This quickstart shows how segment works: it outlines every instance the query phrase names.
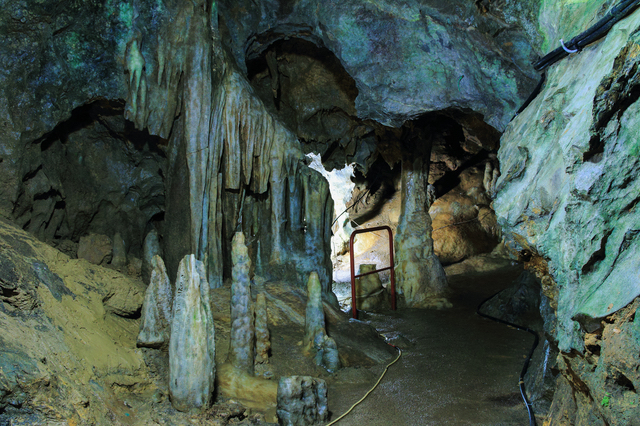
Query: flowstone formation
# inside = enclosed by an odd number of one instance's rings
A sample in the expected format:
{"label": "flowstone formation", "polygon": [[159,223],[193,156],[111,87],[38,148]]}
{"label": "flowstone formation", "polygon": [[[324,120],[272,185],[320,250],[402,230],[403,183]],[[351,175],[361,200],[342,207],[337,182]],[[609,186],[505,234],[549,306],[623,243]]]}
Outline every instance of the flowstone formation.
{"label": "flowstone formation", "polygon": [[336,372],[340,367],[340,361],[336,341],[327,335],[325,327],[325,318],[322,299],[321,285],[317,274],[313,271],[309,277],[307,288],[307,302],[305,314],[305,333],[303,343],[306,351],[313,354],[317,365],[321,365],[330,372]]}
{"label": "flowstone formation", "polygon": [[451,306],[446,297],[448,286],[443,267],[433,251],[432,229],[429,208],[434,198],[433,189],[428,183],[429,164],[421,157],[413,159],[406,158],[402,164],[402,188],[401,215],[395,238],[396,260],[395,274],[398,285],[404,296],[407,307],[424,308],[443,308]]}
{"label": "flowstone formation", "polygon": [[291,377],[283,377],[279,380],[277,395],[277,412],[279,424],[285,426],[302,426],[318,424],[327,420],[329,416],[327,394],[327,386],[324,380],[307,376],[293,376]]}
{"label": "flowstone formation", "polygon": [[254,354],[255,344],[254,311],[251,296],[251,285],[249,277],[250,261],[247,248],[244,243],[244,236],[243,232],[237,232],[233,239],[232,257],[234,265],[233,270],[233,281],[231,287],[231,317],[230,346],[229,350],[228,361],[234,368],[253,376],[255,358]]}
{"label": "flowstone formation", "polygon": [[[541,308],[548,344],[559,350],[557,390],[548,417],[551,424],[602,425],[634,424],[640,416],[638,354],[640,350],[637,309],[640,292],[640,240],[639,236],[640,166],[640,104],[639,100],[640,11],[636,10],[632,15],[616,24],[604,38],[547,69],[547,80],[539,95],[508,127],[502,139],[499,154],[501,169],[494,205],[499,222],[511,247],[517,250],[542,282]],[[583,31],[604,14],[603,2],[581,3],[578,12],[559,2],[545,4],[541,13],[540,28],[550,50],[560,43],[560,38]]]}
{"label": "flowstone formation", "polygon": [[179,266],[172,311],[171,334],[169,345],[169,387],[172,406],[180,411],[202,411],[207,409],[212,402],[215,376],[215,333],[209,295],[210,290],[202,263],[196,260],[194,255],[189,255],[182,260]]}
{"label": "flowstone formation", "polygon": [[172,309],[172,303],[173,299],[171,285],[163,260],[160,256],[156,255],[151,260],[151,271],[150,282],[147,288],[143,305],[140,322],[140,332],[137,339],[137,346],[141,347],[160,348],[168,344],[171,333]]}

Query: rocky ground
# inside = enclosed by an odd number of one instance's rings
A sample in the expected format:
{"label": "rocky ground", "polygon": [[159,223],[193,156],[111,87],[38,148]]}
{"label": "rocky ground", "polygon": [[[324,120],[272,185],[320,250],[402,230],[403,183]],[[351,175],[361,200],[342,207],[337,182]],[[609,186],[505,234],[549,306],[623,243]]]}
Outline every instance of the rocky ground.
{"label": "rocky ground", "polygon": [[[0,222],[0,326],[2,330],[0,354],[0,424],[98,424],[142,425],[203,424],[222,425],[230,423],[259,424],[275,421],[275,401],[261,399],[259,393],[247,391],[246,383],[229,383],[218,387],[216,404],[204,414],[190,415],[175,411],[170,404],[166,379],[167,351],[135,347],[145,287],[137,276],[130,276],[110,268],[92,264],[83,259],[73,259],[5,222]],[[313,375],[327,380],[331,390],[334,383],[352,380],[354,373],[387,363],[396,353],[369,325],[349,321],[346,315],[325,304],[328,331],[338,344],[343,368],[334,374],[329,374],[303,354],[305,294],[280,283],[268,283],[258,287],[266,293],[272,344],[270,363],[257,371],[274,382],[283,375]],[[214,290],[213,299],[216,334],[217,358],[219,366],[227,357],[229,329],[229,287]]]}

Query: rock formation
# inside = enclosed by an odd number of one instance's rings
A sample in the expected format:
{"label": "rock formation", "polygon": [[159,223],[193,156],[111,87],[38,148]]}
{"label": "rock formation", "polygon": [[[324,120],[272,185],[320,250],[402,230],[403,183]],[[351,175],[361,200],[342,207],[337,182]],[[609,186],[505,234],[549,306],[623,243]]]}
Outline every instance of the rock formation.
{"label": "rock formation", "polygon": [[[545,320],[547,344],[559,350],[557,390],[549,416],[549,421],[576,424],[623,424],[640,415],[637,391],[640,381],[637,369],[630,368],[628,353],[638,353],[637,318],[631,322],[640,292],[638,224],[640,213],[637,205],[640,193],[638,136],[640,109],[637,92],[640,14],[638,10],[617,24],[601,42],[596,43],[548,68],[546,82],[539,95],[505,130],[498,155],[502,173],[497,183],[497,194],[494,204],[499,223],[511,248],[516,249],[542,282],[541,312]],[[584,4],[579,16],[555,4],[546,6],[539,25],[550,46],[559,45],[559,39],[566,34],[578,34],[601,17],[600,4]]]}
{"label": "rock formation", "polygon": [[446,194],[433,201],[429,209],[433,229],[432,236],[434,243],[434,252],[442,264],[451,264],[482,253],[490,253],[500,241],[500,232],[495,215],[490,206],[491,200],[489,193],[485,189],[485,183],[489,178],[488,185],[491,190],[491,180],[495,175],[488,161],[484,174],[480,167],[469,167],[459,174],[459,184]]}
{"label": "rock formation", "polygon": [[184,258],[180,265],[176,283],[172,310],[171,333],[169,344],[169,387],[171,402],[174,408],[180,411],[201,411],[207,409],[212,401],[215,375],[215,333],[209,297],[210,291],[203,266],[192,254]]}
{"label": "rock formation", "polygon": [[271,344],[270,339],[270,335],[268,327],[268,315],[265,294],[261,292],[258,293],[255,305],[255,329],[256,339],[255,364],[267,364],[269,361],[269,355]]}
{"label": "rock formation", "polygon": [[156,255],[151,260],[151,273],[150,282],[146,290],[140,322],[140,332],[137,339],[137,346],[142,347],[160,348],[168,344],[171,333],[170,329],[172,318],[172,305],[173,299],[171,285],[163,260],[160,256]]}
{"label": "rock formation", "polygon": [[313,355],[317,365],[321,365],[329,371],[334,372],[340,368],[340,363],[338,350],[335,341],[327,335],[325,327],[325,317],[323,307],[321,285],[317,274],[313,271],[309,277],[307,288],[307,302],[305,314],[305,333],[303,342],[305,349]]}
{"label": "rock formation", "polygon": [[[385,294],[379,275],[374,273],[363,277],[356,278],[355,284],[356,288],[357,307],[358,309],[367,310],[378,308],[384,300]],[[376,270],[377,266],[374,264],[361,264],[358,271],[358,275]]]}
{"label": "rock formation", "polygon": [[116,232],[113,238],[112,257],[111,261],[111,265],[117,269],[122,269],[127,263],[127,253],[126,249],[125,242],[120,233]]}
{"label": "rock formation", "polygon": [[145,284],[149,282],[153,268],[153,262],[152,260],[156,255],[162,257],[162,251],[159,239],[159,235],[155,229],[153,229],[147,233],[143,243],[143,252],[141,274],[142,279]]}
{"label": "rock formation", "polygon": [[282,377],[279,382],[277,396],[277,413],[280,425],[287,426],[301,426],[318,424],[327,420],[329,414],[327,402],[327,386],[324,380],[307,376],[293,376],[291,377]]}
{"label": "rock formation", "polygon": [[237,232],[233,239],[232,255],[233,263],[233,280],[231,288],[231,331],[228,361],[232,366],[248,374],[253,376],[255,358],[254,354],[255,344],[254,311],[251,296],[251,285],[249,276],[250,262],[247,248],[244,244],[244,236],[243,232]]}
{"label": "rock formation", "polygon": [[395,272],[397,285],[404,295],[407,306],[424,308],[431,307],[440,308],[450,306],[445,298],[448,286],[443,267],[433,251],[433,241],[431,237],[431,219],[429,215],[429,208],[433,198],[429,194],[428,175],[429,167],[423,158],[419,157],[414,159],[407,159],[403,160],[402,179],[402,211],[395,239],[396,261],[396,267]]}

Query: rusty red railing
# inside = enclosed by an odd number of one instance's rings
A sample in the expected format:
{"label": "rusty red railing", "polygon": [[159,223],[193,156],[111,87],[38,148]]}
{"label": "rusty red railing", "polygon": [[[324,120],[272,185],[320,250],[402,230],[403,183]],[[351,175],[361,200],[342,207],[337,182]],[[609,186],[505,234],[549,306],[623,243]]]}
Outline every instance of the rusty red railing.
{"label": "rusty red railing", "polygon": [[[394,269],[394,256],[392,231],[389,226],[380,226],[376,227],[356,230],[352,232],[349,245],[350,255],[351,281],[352,305],[352,315],[354,319],[357,318],[357,302],[355,286],[355,279],[361,277],[375,273],[390,270],[390,278],[391,304],[392,310],[396,310],[395,278]],[[355,275],[354,252],[354,240],[356,235],[369,232],[381,231],[382,230],[387,230],[389,238],[389,250],[390,266],[372,271],[357,275]]]}

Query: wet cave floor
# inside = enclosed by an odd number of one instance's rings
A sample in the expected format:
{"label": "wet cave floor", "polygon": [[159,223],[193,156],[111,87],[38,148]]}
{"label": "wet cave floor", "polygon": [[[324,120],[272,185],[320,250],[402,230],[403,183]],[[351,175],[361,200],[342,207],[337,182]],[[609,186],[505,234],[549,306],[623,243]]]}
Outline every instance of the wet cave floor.
{"label": "wet cave floor", "polygon": [[[369,323],[402,349],[402,357],[389,370],[377,388],[348,415],[335,424],[343,425],[529,425],[526,408],[520,396],[518,385],[519,374],[533,341],[530,334],[481,317],[475,313],[478,305],[494,293],[509,286],[522,270],[520,267],[508,267],[492,272],[459,275],[448,278],[453,294],[450,299],[454,308],[443,310],[425,310],[407,309],[377,313],[360,313],[360,319]],[[370,389],[384,369],[383,365],[361,371],[352,371],[336,375],[334,380],[329,380],[329,407],[332,421],[344,413]]]}

